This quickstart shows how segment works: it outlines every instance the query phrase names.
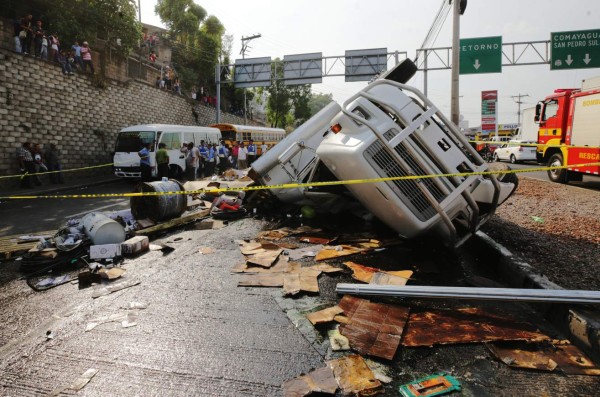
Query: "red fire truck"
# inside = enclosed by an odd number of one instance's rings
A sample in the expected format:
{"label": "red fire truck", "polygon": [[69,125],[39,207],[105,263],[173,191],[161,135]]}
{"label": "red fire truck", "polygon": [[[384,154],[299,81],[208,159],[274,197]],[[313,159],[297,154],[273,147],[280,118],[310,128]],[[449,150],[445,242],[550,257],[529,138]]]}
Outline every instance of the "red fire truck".
{"label": "red fire truck", "polygon": [[558,89],[544,100],[538,103],[536,107],[535,122],[539,124],[538,137],[537,158],[538,162],[552,166],[568,166],[567,168],[557,169],[548,171],[549,178],[554,182],[565,183],[572,181],[581,181],[583,174],[600,175],[600,77],[584,80],[581,89]]}

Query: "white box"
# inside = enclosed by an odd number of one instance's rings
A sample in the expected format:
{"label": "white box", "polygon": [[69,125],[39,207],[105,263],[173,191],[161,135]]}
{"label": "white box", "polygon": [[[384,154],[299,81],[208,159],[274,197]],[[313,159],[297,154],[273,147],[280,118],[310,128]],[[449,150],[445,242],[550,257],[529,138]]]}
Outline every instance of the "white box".
{"label": "white box", "polygon": [[111,259],[121,255],[121,244],[105,244],[103,245],[94,245],[90,246],[90,259]]}
{"label": "white box", "polygon": [[121,252],[124,254],[134,255],[149,249],[149,238],[146,236],[137,236],[125,241],[121,245]]}

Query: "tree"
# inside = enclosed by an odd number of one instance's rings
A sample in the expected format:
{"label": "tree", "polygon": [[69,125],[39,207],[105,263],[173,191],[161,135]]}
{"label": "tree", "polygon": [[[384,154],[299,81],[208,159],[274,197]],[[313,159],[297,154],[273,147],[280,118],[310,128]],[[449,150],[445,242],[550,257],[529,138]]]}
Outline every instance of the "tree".
{"label": "tree", "polygon": [[283,75],[283,62],[278,58],[272,62],[272,75],[277,77],[272,82],[271,86],[264,89],[268,94],[267,104],[266,108],[267,112],[267,119],[273,128],[280,128],[301,124],[310,117],[310,111],[308,105],[311,90],[310,85],[297,85],[291,86],[285,85],[282,79]]}
{"label": "tree", "polygon": [[172,62],[185,88],[198,83],[214,93],[215,81],[215,69],[221,55],[222,37],[226,29],[215,15],[208,16],[207,12],[201,6],[196,4],[191,0],[158,0],[155,10],[164,24],[168,27],[173,47]]}
{"label": "tree", "polygon": [[310,97],[308,105],[310,109],[310,115],[312,116],[333,101],[333,96],[331,93],[327,94],[316,94],[312,93],[311,98]]}

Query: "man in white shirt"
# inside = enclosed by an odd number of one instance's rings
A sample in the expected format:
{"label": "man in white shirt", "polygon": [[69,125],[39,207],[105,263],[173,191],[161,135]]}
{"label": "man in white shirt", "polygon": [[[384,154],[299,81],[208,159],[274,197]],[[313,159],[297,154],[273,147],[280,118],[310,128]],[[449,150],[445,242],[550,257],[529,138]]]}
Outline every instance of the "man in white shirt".
{"label": "man in white shirt", "polygon": [[238,169],[241,170],[248,168],[248,161],[247,163],[248,155],[248,151],[247,149],[242,142],[239,147],[237,161]]}
{"label": "man in white shirt", "polygon": [[196,147],[192,141],[188,145],[188,161],[187,163],[189,167],[188,172],[188,180],[192,181],[196,180],[197,172],[199,167],[200,161],[200,152],[197,146]]}
{"label": "man in white shirt", "polygon": [[261,156],[265,154],[268,150],[268,146],[266,145],[264,141],[263,140],[261,147]]}

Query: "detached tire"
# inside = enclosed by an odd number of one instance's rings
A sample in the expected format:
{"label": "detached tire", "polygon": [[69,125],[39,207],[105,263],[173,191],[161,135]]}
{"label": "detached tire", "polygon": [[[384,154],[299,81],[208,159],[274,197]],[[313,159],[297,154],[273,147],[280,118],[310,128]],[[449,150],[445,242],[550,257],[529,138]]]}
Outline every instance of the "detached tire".
{"label": "detached tire", "polygon": [[[568,181],[567,174],[567,170],[563,168],[560,169],[548,170],[548,175],[549,179],[553,182],[566,184]],[[559,153],[554,153],[550,158],[548,162],[548,167],[555,167],[563,165],[563,156]]]}

